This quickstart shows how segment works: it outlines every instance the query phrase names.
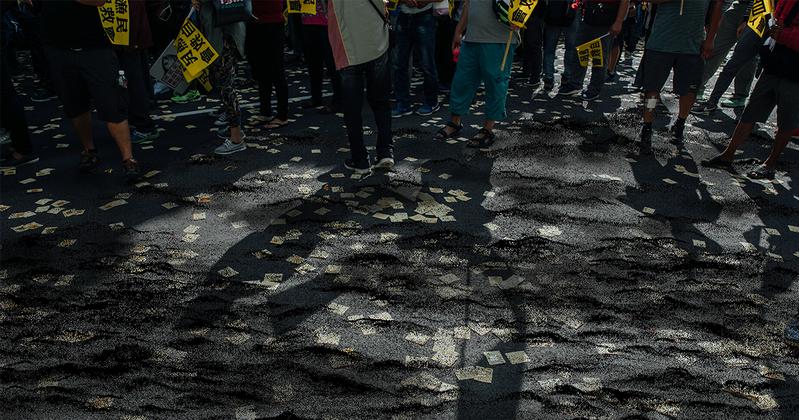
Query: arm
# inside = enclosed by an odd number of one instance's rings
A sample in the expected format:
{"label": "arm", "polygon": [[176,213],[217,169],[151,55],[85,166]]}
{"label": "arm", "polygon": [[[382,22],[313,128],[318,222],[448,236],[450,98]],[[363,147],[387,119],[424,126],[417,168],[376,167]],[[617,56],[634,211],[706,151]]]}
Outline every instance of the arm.
{"label": "arm", "polygon": [[630,0],[621,0],[617,14],[616,20],[609,30],[609,32],[612,36],[616,36],[621,32],[624,21],[628,15]]}
{"label": "arm", "polygon": [[702,46],[702,50],[701,54],[704,59],[708,59],[712,54],[716,35],[721,22],[722,14],[722,0],[713,0],[712,7],[711,21],[707,32],[707,36]]}
{"label": "arm", "polygon": [[461,44],[463,35],[467,27],[468,23],[469,10],[470,0],[465,0],[464,3],[461,19],[456,27],[456,28],[452,43],[452,49],[453,51],[459,48]]}

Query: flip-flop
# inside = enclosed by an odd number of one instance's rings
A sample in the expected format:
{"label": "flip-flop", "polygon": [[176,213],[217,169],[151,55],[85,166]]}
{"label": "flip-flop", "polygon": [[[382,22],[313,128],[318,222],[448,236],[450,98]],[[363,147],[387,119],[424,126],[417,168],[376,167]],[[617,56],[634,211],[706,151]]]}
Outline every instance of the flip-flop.
{"label": "flip-flop", "polygon": [[281,128],[286,126],[290,123],[289,122],[288,120],[282,121],[276,118],[273,119],[266,123],[265,128],[268,130],[273,130]]}
{"label": "flip-flop", "polygon": [[472,148],[478,148],[482,149],[490,147],[495,141],[495,134],[492,132],[482,127],[475,136],[467,143],[467,147]]}
{"label": "flip-flop", "polygon": [[[451,121],[446,123],[445,127],[440,129],[436,134],[434,138],[437,140],[443,140],[453,138],[459,136],[464,127],[463,124],[457,124]],[[454,129],[451,133],[447,133],[446,128],[448,127]]]}

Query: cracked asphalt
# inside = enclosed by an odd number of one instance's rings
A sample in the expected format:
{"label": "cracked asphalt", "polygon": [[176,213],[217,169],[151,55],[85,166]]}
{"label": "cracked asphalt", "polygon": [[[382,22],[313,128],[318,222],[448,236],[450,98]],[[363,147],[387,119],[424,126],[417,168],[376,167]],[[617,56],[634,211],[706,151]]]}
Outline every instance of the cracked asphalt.
{"label": "cracked asphalt", "polygon": [[[341,165],[348,153],[342,118],[295,111],[295,122],[275,133],[258,130],[258,118],[246,113],[249,150],[223,159],[209,154],[217,141],[209,115],[175,115],[217,106],[211,98],[183,106],[160,101],[154,112],[163,131],[160,140],[134,148],[148,175],[136,186],[124,186],[114,145],[98,124],[95,131],[103,163],[96,175],[77,174],[79,144],[54,102],[34,105],[25,97],[39,163],[3,174],[0,219],[0,417],[12,419],[381,418],[582,418],[793,419],[799,416],[798,355],[782,341],[782,328],[799,306],[799,196],[792,186],[799,172],[797,144],[786,150],[777,182],[765,183],[697,166],[722,148],[735,123],[732,113],[690,119],[684,148],[669,144],[662,111],[651,157],[639,154],[635,139],[640,125],[636,94],[626,88],[634,69],[621,67],[622,82],[608,87],[605,98],[589,105],[536,92],[514,83],[508,100],[511,114],[490,151],[466,150],[464,138],[442,143],[431,138],[447,114],[395,120],[397,168],[392,173],[353,178]],[[766,156],[771,140],[761,134],[748,143],[736,167],[740,174]],[[302,68],[291,66],[291,96],[307,95]],[[258,97],[241,69],[245,109]],[[674,110],[675,98],[666,92],[664,104]],[[31,80],[22,76],[19,88],[29,91]],[[33,223],[22,233],[11,229]],[[773,131],[772,120],[760,132]],[[480,114],[466,121],[478,125]]]}

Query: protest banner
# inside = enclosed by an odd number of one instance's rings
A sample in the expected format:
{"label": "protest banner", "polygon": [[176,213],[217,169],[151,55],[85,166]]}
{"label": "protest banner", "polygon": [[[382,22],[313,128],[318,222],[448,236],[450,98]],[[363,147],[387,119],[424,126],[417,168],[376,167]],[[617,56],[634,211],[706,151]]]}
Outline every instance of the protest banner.
{"label": "protest banner", "polygon": [[106,0],[106,3],[98,7],[98,12],[103,29],[112,44],[123,46],[129,46],[130,32],[129,0]]}

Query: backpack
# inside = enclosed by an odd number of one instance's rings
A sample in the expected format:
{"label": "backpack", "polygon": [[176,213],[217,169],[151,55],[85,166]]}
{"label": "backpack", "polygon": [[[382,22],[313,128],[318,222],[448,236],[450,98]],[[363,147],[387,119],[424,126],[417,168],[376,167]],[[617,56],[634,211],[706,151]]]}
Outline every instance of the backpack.
{"label": "backpack", "polygon": [[615,22],[619,10],[620,2],[611,0],[607,1],[591,0],[584,0],[584,12],[583,21],[589,25],[598,26],[610,26]]}
{"label": "backpack", "polygon": [[547,0],[543,14],[543,20],[547,25],[560,26],[570,26],[573,22],[576,16],[576,7],[573,7],[579,0]]}

